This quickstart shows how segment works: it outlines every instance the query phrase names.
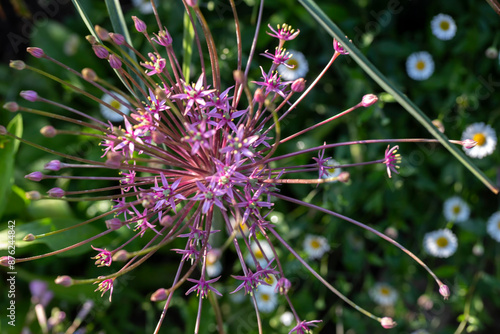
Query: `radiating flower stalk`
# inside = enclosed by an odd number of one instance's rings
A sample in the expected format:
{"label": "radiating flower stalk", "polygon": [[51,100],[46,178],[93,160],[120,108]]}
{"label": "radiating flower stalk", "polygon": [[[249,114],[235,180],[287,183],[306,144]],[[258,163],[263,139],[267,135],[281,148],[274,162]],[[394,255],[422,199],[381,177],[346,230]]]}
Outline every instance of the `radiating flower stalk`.
{"label": "radiating flower stalk", "polygon": [[[172,43],[173,39],[154,9],[159,28],[150,29],[140,18],[133,17],[136,32],[144,36],[153,51],[144,56],[121,36],[96,26],[96,32],[102,42],[91,36],[87,38],[95,54],[117,72],[125,86],[120,88],[100,79],[92,69],[86,68],[79,72],[54,59],[42,49],[34,47],[27,48],[31,55],[57,65],[64,71],[69,71],[100,91],[99,96],[106,94],[127,108],[126,112],[51,73],[46,73],[21,61],[12,61],[10,66],[18,70],[30,70],[54,80],[114,111],[123,118],[123,123],[118,125],[100,120],[84,112],[45,98],[34,91],[22,91],[21,96],[29,102],[42,102],[69,112],[66,116],[22,106],[13,101],[4,105],[8,111],[30,113],[79,125],[84,129],[80,131],[60,130],[48,125],[40,130],[45,137],[72,136],[86,136],[100,143],[103,149],[102,160],[95,161],[56,151],[17,137],[0,126],[0,134],[59,156],[45,165],[46,172],[65,172],[61,174],[34,172],[25,177],[33,181],[67,179],[80,183],[83,189],[87,180],[99,180],[116,185],[101,188],[72,191],[56,188],[49,190],[47,195],[29,191],[28,196],[33,200],[49,198],[67,201],[90,201],[107,199],[115,203],[110,211],[66,229],[38,235],[28,234],[24,240],[31,241],[105,219],[106,229],[102,233],[65,248],[45,254],[14,260],[18,263],[58,254],[83,245],[98,252],[93,258],[97,266],[111,267],[113,262],[127,261],[121,269],[112,274],[89,279],[77,279],[64,275],[57,278],[56,283],[66,286],[93,282],[102,294],[108,293],[111,300],[114,285],[119,284],[121,276],[137,268],[161,248],[170,246],[175,239],[186,240],[184,249],[170,249],[179,254],[179,268],[172,281],[152,294],[152,301],[166,301],[155,332],[159,329],[171,304],[172,296],[184,283],[189,287],[187,294],[196,293],[199,299],[199,308],[195,328],[198,333],[204,298],[222,294],[214,286],[222,277],[210,278],[207,267],[231,244],[239,259],[241,271],[232,277],[241,283],[234,292],[242,290],[252,298],[261,332],[261,322],[254,292],[259,285],[268,285],[265,279],[274,274],[278,282],[276,289],[289,306],[296,322],[290,332],[303,333],[310,330],[321,321],[304,320],[294,307],[288,295],[291,285],[275,249],[280,244],[290,252],[319,280],[330,290],[356,309],[389,329],[396,324],[391,318],[375,316],[345,297],[312,268],[280,235],[268,216],[273,209],[273,198],[321,211],[366,229],[398,247],[424,267],[437,282],[441,295],[448,298],[449,290],[418,257],[389,237],[362,223],[337,213],[280,193],[280,184],[287,183],[318,185],[333,181],[347,182],[350,176],[347,168],[376,164],[385,165],[389,177],[396,172],[401,159],[397,144],[405,142],[437,142],[433,139],[383,139],[330,143],[281,155],[274,154],[278,146],[358,109],[369,107],[378,101],[375,95],[367,94],[355,106],[299,132],[288,134],[279,124],[292,112],[300,112],[296,109],[338,57],[347,53],[336,40],[333,44],[331,60],[308,87],[304,78],[284,82],[276,70],[289,59],[284,47],[285,43],[296,38],[300,33],[285,23],[274,28],[269,25],[267,33],[277,40],[276,52],[263,54],[273,62],[261,67],[262,79],[249,82],[248,74],[257,37],[253,39],[249,62],[244,69],[242,62],[243,43],[237,38],[238,62],[233,75],[235,83],[226,87],[221,81],[216,44],[200,9],[194,1],[183,1],[193,26],[201,26],[202,37],[195,28],[195,40],[199,50],[201,67],[193,82],[184,76]],[[334,166],[343,169],[342,173],[330,177],[331,157],[325,157],[325,151],[342,146],[379,143],[390,144],[378,160]],[[90,244],[96,239],[125,227],[130,229],[131,239],[114,249],[96,248]],[[80,169],[115,170],[117,176],[76,176],[71,171]],[[313,162],[303,165],[292,165],[290,157],[307,154]],[[149,237],[147,244],[141,249],[131,250],[132,240]],[[225,246],[213,243],[211,235],[226,233]],[[469,148],[474,146],[474,140],[451,141]],[[264,261],[255,256],[251,245],[257,245]],[[225,231],[217,230],[215,219],[222,219]],[[310,171],[311,178],[298,178],[293,175]],[[137,63],[124,50],[130,50],[139,58]],[[251,255],[252,266],[245,261],[246,249]],[[238,19],[235,13],[237,36],[240,36]],[[271,254],[263,251],[264,244],[269,245]],[[5,265],[10,257],[2,257],[1,263]],[[207,49],[209,62],[204,63]]]}

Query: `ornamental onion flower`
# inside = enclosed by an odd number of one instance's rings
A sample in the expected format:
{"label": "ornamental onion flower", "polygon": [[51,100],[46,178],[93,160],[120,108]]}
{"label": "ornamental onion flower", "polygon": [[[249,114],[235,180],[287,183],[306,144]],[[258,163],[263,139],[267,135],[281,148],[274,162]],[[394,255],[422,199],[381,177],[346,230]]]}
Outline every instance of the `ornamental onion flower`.
{"label": "ornamental onion flower", "polygon": [[[275,201],[280,200],[339,218],[375,234],[401,249],[426,269],[441,288],[442,283],[418,257],[386,235],[358,221],[317,205],[293,197],[281,190],[281,184],[314,185],[349,179],[349,173],[331,174],[332,165],[337,170],[360,166],[385,165],[389,178],[402,158],[394,153],[398,146],[387,149],[377,160],[341,165],[323,155],[339,146],[390,144],[402,142],[437,142],[433,139],[368,139],[331,143],[300,149],[287,153],[275,153],[280,145],[358,109],[370,107],[377,100],[375,95],[368,94],[346,110],[298,132],[290,133],[282,124],[292,112],[300,112],[299,105],[337,58],[348,53],[336,41],[331,49],[332,57],[319,76],[307,86],[303,78],[287,82],[276,70],[279,62],[288,56],[282,51],[284,44],[298,37],[299,31],[284,23],[266,33],[277,39],[276,53],[260,66],[261,79],[250,75],[251,54],[246,68],[239,56],[234,73],[234,83],[222,83],[215,41],[196,1],[186,1],[198,21],[191,20],[201,59],[207,50],[209,63],[201,62],[193,81],[183,72],[172,44],[174,39],[155,12],[158,28],[149,28],[140,18],[133,17],[137,38],[142,38],[155,51],[143,55],[121,36],[96,27],[96,37],[89,37],[89,52],[116,71],[123,85],[103,84],[89,68],[80,72],[60,62],[39,48],[28,48],[30,54],[57,67],[82,81],[90,90],[59,79],[58,74],[46,74],[73,91],[98,103],[123,118],[123,123],[114,124],[30,91],[21,94],[27,101],[58,108],[66,116],[10,103],[5,106],[9,111],[42,115],[52,120],[65,121],[82,127],[82,131],[69,131],[53,128],[42,130],[50,138],[83,136],[100,143],[103,153],[100,158],[88,159],[70,153],[56,152],[8,132],[5,127],[0,127],[1,135],[58,155],[60,160],[51,160],[46,169],[50,174],[36,172],[27,177],[35,182],[45,179],[70,180],[72,187],[63,182],[42,195],[36,191],[27,193],[31,200],[51,198],[66,201],[113,201],[111,209],[65,230],[30,236],[27,240],[35,240],[95,222],[101,222],[102,232],[63,249],[31,257],[15,259],[18,263],[59,254],[83,245],[100,252],[93,257],[97,266],[116,269],[114,273],[85,280],[61,274],[55,283],[69,287],[76,284],[95,283],[101,295],[108,294],[111,301],[114,288],[128,272],[135,270],[162,248],[168,248],[178,260],[178,271],[151,295],[152,301],[166,300],[156,329],[161,327],[164,318],[181,286],[186,286],[187,294],[195,292],[199,299],[195,330],[199,330],[204,297],[218,296],[227,291],[215,287],[228,282],[236,287],[231,293],[243,292],[252,298],[256,311],[272,310],[262,301],[279,299],[287,303],[294,316],[295,324],[289,333],[303,333],[318,325],[320,320],[302,320],[287,295],[293,286],[282,268],[281,249],[291,254],[317,279],[342,300],[388,329],[395,325],[391,318],[374,316],[344,296],[311,267],[281,235],[271,215]],[[233,251],[238,259],[235,275],[214,276],[220,269],[209,268],[224,256],[224,251]],[[127,241],[102,248],[93,247],[94,239],[111,234],[118,230],[129,237]],[[11,63],[16,70],[38,71],[21,61]],[[310,160],[308,164],[296,165],[288,159],[300,155]],[[136,63],[123,54],[123,48],[140,57]],[[271,286],[270,277],[277,282],[272,293],[262,286]],[[328,250],[328,244],[321,238],[321,255]],[[103,182],[98,189],[90,185],[89,180]],[[0,257],[1,265],[8,265],[11,257]],[[243,45],[237,37],[238,54],[242,55]],[[121,104],[110,103],[102,96],[110,96]],[[226,245],[216,244],[220,237],[227,240]],[[137,249],[134,240],[141,240],[144,245]],[[320,256],[317,250],[309,253],[312,258]],[[269,294],[256,296],[260,289]],[[450,141],[461,146],[462,141]],[[91,176],[82,172],[96,172]],[[88,92],[99,91],[98,96]],[[431,74],[418,74],[422,78]]]}

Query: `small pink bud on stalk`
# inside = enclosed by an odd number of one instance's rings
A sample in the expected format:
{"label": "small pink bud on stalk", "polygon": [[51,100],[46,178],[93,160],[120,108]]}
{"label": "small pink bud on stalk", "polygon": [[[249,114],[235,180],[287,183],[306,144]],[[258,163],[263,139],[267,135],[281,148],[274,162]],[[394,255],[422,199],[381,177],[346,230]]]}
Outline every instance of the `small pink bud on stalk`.
{"label": "small pink bud on stalk", "polygon": [[27,50],[27,52],[31,54],[33,56],[37,58],[41,58],[45,56],[43,49],[36,47],[28,47]]}
{"label": "small pink bud on stalk", "polygon": [[392,318],[388,317],[383,317],[380,322],[383,328],[388,329],[395,327],[397,324],[398,323],[394,322]]}
{"label": "small pink bud on stalk", "polygon": [[198,1],[196,0],[186,0],[187,5],[191,7],[194,7],[198,5]]}
{"label": "small pink bud on stalk", "polygon": [[105,165],[110,168],[117,169],[119,168],[123,159],[123,157],[120,153],[114,152],[110,152],[106,155],[107,161],[106,159]]}
{"label": "small pink bud on stalk", "polygon": [[5,127],[1,125],[0,126],[0,135],[6,135],[7,133],[7,131]]}
{"label": "small pink bud on stalk", "polygon": [[257,103],[262,104],[265,102],[265,95],[262,90],[262,89],[259,88],[255,90],[254,95],[254,99]]}
{"label": "small pink bud on stalk", "polygon": [[122,227],[123,225],[122,221],[118,218],[113,218],[109,220],[106,220],[105,223],[107,228],[112,230],[116,230]]}
{"label": "small pink bud on stalk", "polygon": [[95,37],[91,35],[88,35],[85,37],[88,42],[92,45],[96,44],[97,42],[97,41]]}
{"label": "small pink bud on stalk", "polygon": [[34,102],[38,99],[38,95],[35,91],[31,90],[25,90],[27,91],[22,91],[20,92],[20,96],[27,100],[27,101]]}
{"label": "small pink bud on stalk", "polygon": [[121,68],[122,64],[121,60],[115,55],[113,54],[111,54],[108,59],[109,62],[111,67],[114,69],[118,69]]}
{"label": "small pink bud on stalk", "polygon": [[97,57],[101,59],[105,59],[108,57],[109,53],[107,49],[100,45],[93,45],[92,47],[94,52]]}
{"label": "small pink bud on stalk", "polygon": [[160,221],[160,225],[161,225],[165,227],[169,227],[171,226],[173,222],[173,218],[170,216],[166,215],[165,217],[164,215]]}
{"label": "small pink bud on stalk", "polygon": [[63,189],[56,187],[54,188],[53,188],[48,191],[47,192],[49,196],[55,198],[59,198],[63,197],[65,193]]}
{"label": "small pink bud on stalk", "polygon": [[30,233],[31,234],[27,234],[23,239],[23,241],[32,241],[36,239],[36,237],[34,235]]}
{"label": "small pink bud on stalk", "polygon": [[38,172],[33,172],[25,176],[25,178],[31,181],[38,182],[42,180],[43,178],[43,174],[41,172],[37,171]]}
{"label": "small pink bud on stalk", "polygon": [[243,71],[239,70],[235,70],[234,72],[233,70],[233,77],[236,83],[241,84],[245,84],[245,76]]}
{"label": "small pink bud on stalk", "polygon": [[440,120],[436,119],[434,120],[432,120],[432,124],[442,133],[444,133],[445,129],[443,124]]}
{"label": "small pink bud on stalk", "polygon": [[439,288],[439,293],[443,296],[444,300],[448,300],[448,299],[450,295],[450,291],[447,285],[441,283],[440,287]]}
{"label": "small pink bud on stalk", "polygon": [[57,130],[52,126],[44,126],[40,131],[41,134],[46,137],[49,138],[55,137],[57,133]]}
{"label": "small pink bud on stalk", "polygon": [[146,24],[141,20],[135,16],[132,16],[132,18],[134,22],[135,27],[138,32],[145,32],[147,28]]}
{"label": "small pink bud on stalk", "polygon": [[160,288],[153,293],[150,299],[151,301],[156,302],[162,301],[167,299],[168,295],[168,291],[166,289],[162,288]]}
{"label": "small pink bud on stalk", "polygon": [[20,60],[11,60],[9,64],[10,67],[15,69],[17,70],[21,70],[25,69],[26,66],[24,62]]}
{"label": "small pink bud on stalk", "polygon": [[164,134],[159,131],[153,131],[151,134],[153,141],[158,144],[161,144],[165,142],[167,138]]}
{"label": "small pink bud on stalk", "polygon": [[3,256],[1,257],[0,258],[0,265],[5,267],[9,267],[11,265],[15,264],[15,258],[11,256]]}
{"label": "small pink bud on stalk", "polygon": [[372,94],[368,94],[363,96],[361,104],[364,107],[368,107],[372,105],[378,101],[378,97],[376,95]]}
{"label": "small pink bud on stalk", "polygon": [[40,200],[41,198],[41,196],[39,192],[37,191],[28,191],[30,192],[26,192],[25,195],[28,200]]}
{"label": "small pink bud on stalk", "polygon": [[305,82],[304,78],[299,78],[294,81],[291,86],[292,91],[300,93],[301,92],[305,89]]}
{"label": "small pink bud on stalk", "polygon": [[15,102],[8,102],[4,104],[3,108],[11,112],[17,112],[19,109],[19,105]]}
{"label": "small pink bud on stalk", "polygon": [[349,181],[350,177],[350,173],[345,171],[339,174],[337,178],[339,182],[345,183]]}
{"label": "small pink bud on stalk", "polygon": [[129,257],[128,252],[125,250],[120,250],[114,254],[112,258],[113,261],[118,261],[122,262],[127,260]]}
{"label": "small pink bud on stalk", "polygon": [[98,77],[94,70],[93,70],[89,68],[84,68],[81,73],[82,73],[83,78],[88,81],[95,81],[99,78]]}
{"label": "small pink bud on stalk", "polygon": [[109,33],[107,30],[102,27],[98,25],[96,25],[95,28],[95,30],[99,38],[104,41],[108,41],[109,39]]}
{"label": "small pink bud on stalk", "polygon": [[476,146],[477,144],[477,142],[471,139],[467,139],[463,141],[462,142],[463,147],[467,148],[465,149],[470,149]]}
{"label": "small pink bud on stalk", "polygon": [[61,167],[61,162],[58,160],[53,160],[49,162],[44,166],[45,171],[46,170],[55,171],[59,171]]}
{"label": "small pink bud on stalk", "polygon": [[124,36],[120,34],[116,33],[109,33],[109,35],[111,38],[111,39],[115,44],[120,45],[124,44],[125,40]]}
{"label": "small pink bud on stalk", "polygon": [[59,276],[55,279],[55,283],[59,285],[61,285],[67,287],[73,285],[73,280],[70,276],[66,275],[62,275],[64,276]]}

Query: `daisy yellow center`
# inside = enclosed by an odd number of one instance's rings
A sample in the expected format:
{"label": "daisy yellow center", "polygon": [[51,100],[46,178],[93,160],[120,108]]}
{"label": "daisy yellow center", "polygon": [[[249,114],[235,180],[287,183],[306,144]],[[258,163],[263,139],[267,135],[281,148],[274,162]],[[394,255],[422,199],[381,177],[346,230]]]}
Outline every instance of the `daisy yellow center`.
{"label": "daisy yellow center", "polygon": [[292,59],[289,59],[287,62],[287,64],[292,66],[294,67],[290,69],[292,70],[297,70],[299,66],[299,64],[296,60]]}
{"label": "daisy yellow center", "polygon": [[500,219],[497,223],[497,227],[500,231]]}
{"label": "daisy yellow center", "polygon": [[386,296],[390,294],[390,289],[386,287],[382,287],[380,290],[380,292],[381,294]]}
{"label": "daisy yellow center", "polygon": [[318,240],[313,240],[310,242],[310,246],[315,249],[316,249],[320,248],[321,244]]}
{"label": "daisy yellow center", "polygon": [[261,297],[262,300],[267,302],[268,301],[270,300],[270,296],[267,294],[262,294]]}
{"label": "daisy yellow center", "polygon": [[449,243],[447,238],[443,236],[441,237],[439,237],[436,241],[436,245],[437,243],[438,247],[442,248],[447,246],[448,244]]}
{"label": "daisy yellow center", "polygon": [[420,61],[417,61],[416,65],[416,69],[419,70],[423,70],[426,66],[425,62],[422,60],[418,60]]}
{"label": "daisy yellow center", "polygon": [[263,259],[264,257],[264,256],[261,250],[259,249],[260,250],[256,250],[255,253],[254,252],[256,258],[259,259]]}
{"label": "daisy yellow center", "polygon": [[269,276],[264,279],[266,283],[270,284],[271,286],[274,282],[274,280],[273,276]]}
{"label": "daisy yellow center", "polygon": [[445,31],[447,31],[450,27],[450,23],[447,21],[441,21],[440,24],[440,28]]}
{"label": "daisy yellow center", "polygon": [[453,207],[453,213],[456,214],[460,213],[461,209],[460,206],[457,205]]}
{"label": "daisy yellow center", "polygon": [[118,101],[114,100],[109,104],[112,106],[112,107],[116,109],[120,109],[121,105]]}
{"label": "daisy yellow center", "polygon": [[209,265],[213,265],[216,261],[217,260],[216,256],[207,256],[206,260],[206,264]]}
{"label": "daisy yellow center", "polygon": [[480,133],[475,133],[473,137],[473,140],[476,141],[478,146],[483,146],[485,144],[486,140],[486,136],[484,134]]}

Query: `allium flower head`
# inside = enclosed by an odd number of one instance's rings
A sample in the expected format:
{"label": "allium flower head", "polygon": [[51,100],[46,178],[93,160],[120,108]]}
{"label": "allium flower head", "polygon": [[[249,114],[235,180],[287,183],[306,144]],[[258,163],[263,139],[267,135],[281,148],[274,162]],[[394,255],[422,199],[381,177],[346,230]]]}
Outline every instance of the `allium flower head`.
{"label": "allium flower head", "polygon": [[415,80],[419,80],[419,81],[428,79],[432,75],[434,71],[434,62],[432,57],[427,51],[423,51],[413,53],[407,58],[406,63],[406,70],[409,77]]}
{"label": "allium flower head", "polygon": [[461,198],[457,196],[453,196],[444,202],[444,207],[443,212],[446,219],[448,221],[460,223],[464,222],[469,218],[470,212],[470,208],[468,204]]}
{"label": "allium flower head", "polygon": [[449,257],[455,253],[457,249],[458,245],[457,237],[453,233],[450,229],[442,229],[427,233],[426,233],[424,237],[423,244],[425,251],[429,254],[436,257],[445,258]]}
{"label": "allium flower head", "polygon": [[439,14],[434,16],[431,22],[431,26],[432,32],[438,39],[443,40],[450,40],[455,36],[457,28],[455,22],[451,16],[444,14]]}
{"label": "allium flower head", "polygon": [[497,142],[497,138],[495,130],[491,126],[481,122],[478,123],[474,123],[470,125],[466,128],[462,134],[462,140],[466,140],[469,139],[473,140],[477,143],[474,147],[470,148],[463,147],[466,154],[471,157],[481,159],[486,156],[491,155],[495,150]]}

